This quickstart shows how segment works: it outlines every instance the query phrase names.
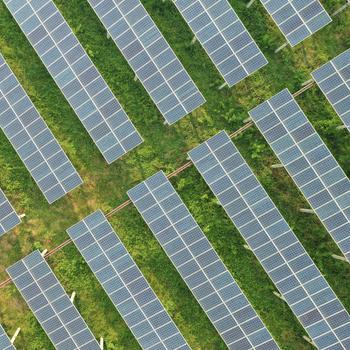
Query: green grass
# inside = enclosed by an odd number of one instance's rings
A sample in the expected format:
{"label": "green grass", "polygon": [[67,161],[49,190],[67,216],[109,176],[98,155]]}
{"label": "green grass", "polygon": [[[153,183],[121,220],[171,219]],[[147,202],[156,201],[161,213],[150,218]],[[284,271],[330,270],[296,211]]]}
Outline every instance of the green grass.
{"label": "green grass", "polygon": [[[234,131],[242,125],[249,109],[286,87],[293,91],[298,90],[303,82],[310,79],[310,72],[350,46],[350,8],[335,18],[334,22],[294,49],[287,48],[275,55],[274,50],[284,42],[283,37],[258,1],[249,9],[245,9],[245,0],[230,1],[269,60],[269,65],[231,89],[218,90],[222,80],[199,44],[190,45],[192,35],[171,1],[143,0],[144,4],[208,101],[204,106],[171,127],[163,126],[163,119],[140,84],[133,80],[134,74],[112,41],[107,39],[102,26],[85,0],[54,0],[146,141],[113,165],[107,165],[2,2],[0,2],[0,49],[44,118],[84,179],[84,185],[53,205],[48,205],[4,135],[0,133],[0,184],[18,211],[27,215],[22,224],[1,239],[0,254],[0,280],[5,279],[7,267],[36,248],[50,249],[68,238],[65,229],[99,207],[106,212],[127,199],[126,190],[161,169],[169,173],[186,161],[186,151],[223,129]],[[296,350],[313,349],[302,337],[305,333],[285,303],[273,295],[275,288],[251,252],[244,249],[244,242],[199,175],[192,166],[172,182],[210,240],[282,348]],[[130,206],[110,218],[112,224],[193,349],[212,350],[226,349],[224,344],[150,232],[134,208]],[[350,311],[350,266],[329,257],[333,253],[340,254],[335,244],[316,217],[300,213],[299,208],[308,206],[284,169],[271,169],[270,165],[278,161],[255,127],[251,128],[235,141],[237,145],[343,303]],[[96,337],[104,336],[108,350],[131,350],[140,348],[75,248],[71,244],[48,260],[67,292],[77,291],[76,304]],[[296,98],[345,171],[350,176],[350,134],[345,130],[336,130],[341,122],[316,86]],[[52,346],[15,288],[11,285],[0,290],[0,321],[11,335],[17,327],[23,328],[16,342],[18,350],[52,350]],[[324,0],[324,5],[331,14],[346,1]]]}

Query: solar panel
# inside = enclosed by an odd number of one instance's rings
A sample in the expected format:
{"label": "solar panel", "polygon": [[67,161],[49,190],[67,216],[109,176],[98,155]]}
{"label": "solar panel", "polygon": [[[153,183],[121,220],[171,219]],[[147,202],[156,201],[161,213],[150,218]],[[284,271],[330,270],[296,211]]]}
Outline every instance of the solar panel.
{"label": "solar panel", "polygon": [[0,237],[12,229],[20,223],[21,221],[19,217],[15,211],[13,207],[7,198],[2,190],[0,188]]}
{"label": "solar panel", "polygon": [[81,178],[61,147],[20,84],[1,54],[0,55],[0,125],[5,135],[9,140],[40,189],[49,203],[52,203],[82,184]]}
{"label": "solar panel", "polygon": [[350,182],[346,175],[303,112],[289,91],[285,89],[249,112],[250,115],[277,156],[324,225],[347,259],[350,261]]}
{"label": "solar panel", "polygon": [[268,12],[284,35],[291,46],[294,46],[301,42],[325,26],[333,20],[331,18],[322,5],[319,0],[260,0]]}
{"label": "solar panel", "polygon": [[277,345],[253,308],[214,249],[165,175],[160,171],[135,187],[127,192],[130,198],[189,288],[226,344],[229,349],[264,349],[268,350],[279,349]]}
{"label": "solar panel", "polygon": [[90,4],[115,43],[156,105],[168,124],[172,124],[196,109],[206,101],[167,42],[139,0],[120,1],[116,0],[87,0]]}
{"label": "solar panel", "polygon": [[185,340],[143,275],[107,220],[102,212],[98,210],[85,218],[67,230],[69,235],[102,286],[112,302],[121,315],[143,349],[157,350],[164,349],[180,350],[190,349]]}
{"label": "solar panel", "polygon": [[230,139],[226,132],[222,131],[190,152],[190,157],[233,223],[238,229],[263,267],[315,344],[318,349],[350,349],[350,316],[299,241],[248,165]]}
{"label": "solar panel", "polygon": [[36,318],[50,339],[56,350],[100,350],[99,345],[88,327],[76,308],[71,301],[49,266],[38,250],[30,254],[7,269],[7,271],[15,285],[34,314]]}
{"label": "solar panel", "polygon": [[5,331],[1,325],[0,323],[0,349],[3,350],[17,350],[11,342]]}
{"label": "solar panel", "polygon": [[141,137],[80,43],[52,0],[3,0],[13,16],[71,106],[107,162],[111,163],[143,142]]}
{"label": "solar panel", "polygon": [[327,98],[349,131],[350,131],[350,48],[313,72],[311,73],[313,78]]}
{"label": "solar panel", "polygon": [[178,9],[213,62],[227,83],[230,87],[234,85],[267,64],[268,62],[263,54],[227,0],[173,0]]}

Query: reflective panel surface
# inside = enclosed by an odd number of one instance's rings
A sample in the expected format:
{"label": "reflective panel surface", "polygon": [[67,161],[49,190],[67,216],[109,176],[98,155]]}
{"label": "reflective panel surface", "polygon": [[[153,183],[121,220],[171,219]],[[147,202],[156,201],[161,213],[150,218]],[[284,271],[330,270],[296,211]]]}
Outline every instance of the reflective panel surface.
{"label": "reflective panel surface", "polygon": [[9,231],[19,224],[21,221],[19,217],[11,204],[2,190],[0,188],[0,236],[1,236]]}
{"label": "reflective panel surface", "polygon": [[350,316],[312,260],[260,183],[227,134],[223,131],[189,152],[190,157],[210,188],[261,264],[295,315],[303,326],[318,349],[350,349]]}
{"label": "reflective panel surface", "polygon": [[322,28],[332,21],[331,18],[322,5],[319,0],[260,0],[286,38],[290,45],[293,47]]}
{"label": "reflective panel surface", "polygon": [[174,123],[200,106],[206,101],[165,39],[140,1],[136,0],[121,1],[117,0],[87,0],[90,4],[115,43],[126,59],[140,81],[169,125]]}
{"label": "reflective panel surface", "polygon": [[275,153],[311,206],[346,258],[350,261],[350,182],[346,175],[303,112],[289,91],[285,89],[249,112],[251,117]]}
{"label": "reflective panel surface", "polygon": [[236,84],[268,63],[265,57],[227,0],[173,0],[178,9],[189,26],[227,83],[230,87]]}
{"label": "reflective panel surface", "polygon": [[117,310],[121,315],[143,349],[156,350],[189,350],[190,348],[145,278],[107,220],[103,213],[99,210],[88,216],[67,230],[69,235],[102,286]]}
{"label": "reflective panel surface", "polygon": [[189,288],[226,344],[229,349],[244,349],[275,350],[279,349],[277,345],[253,308],[216,252],[163,172],[159,172],[127,192],[130,198]]}
{"label": "reflective panel surface", "polygon": [[62,92],[107,162],[111,163],[142,143],[142,139],[132,123],[80,43],[52,0],[4,0],[4,2],[40,58],[50,74]]}
{"label": "reflective panel surface", "polygon": [[82,184],[81,178],[43,119],[13,73],[0,53],[0,126],[38,186],[48,202],[52,203]]}
{"label": "reflective panel surface", "polygon": [[88,327],[76,308],[73,304],[44,258],[38,250],[30,254],[7,269],[9,275],[29,307],[57,350],[102,350]]}
{"label": "reflective panel surface", "polygon": [[335,110],[349,131],[350,131],[350,48],[336,57],[313,72],[312,71],[312,76]]}
{"label": "reflective panel surface", "polygon": [[3,350],[16,350],[16,349],[12,343],[11,345],[11,342],[8,336],[3,328],[0,323],[0,349]]}

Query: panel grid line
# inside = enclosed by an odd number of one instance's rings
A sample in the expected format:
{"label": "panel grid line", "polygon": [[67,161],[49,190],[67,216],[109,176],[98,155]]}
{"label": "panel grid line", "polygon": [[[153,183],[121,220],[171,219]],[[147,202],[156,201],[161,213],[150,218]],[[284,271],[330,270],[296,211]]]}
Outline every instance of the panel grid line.
{"label": "panel grid line", "polygon": [[[346,239],[349,241],[349,246],[348,250],[344,245],[339,244],[340,239],[333,234],[333,231],[338,229],[344,225],[350,228],[350,213],[345,209],[350,207],[350,198],[340,205],[340,198],[350,194],[350,182],[334,158],[329,149],[324,143],[319,136],[300,108],[296,103],[289,91],[286,89],[274,97],[283,96],[281,97],[289,100],[278,108],[274,108],[269,99],[265,102],[269,107],[270,112],[258,119],[257,113],[259,106],[249,112],[261,132],[273,149],[288,173],[301,191],[313,210],[332,237],[335,242],[346,257],[350,262],[348,254],[350,246],[350,234],[345,227],[345,236],[341,240]],[[345,192],[341,191],[338,195],[334,195],[325,181],[325,172],[321,175],[318,171],[314,170],[317,165],[328,159],[335,163],[328,173],[335,169],[340,173],[339,180],[332,181],[331,187],[346,182]],[[291,102],[296,104],[298,109],[298,114],[302,113],[302,117],[306,122],[298,126],[291,131],[290,128],[286,127],[286,123],[279,114],[281,108]],[[266,132],[262,130],[260,125],[263,120],[272,115],[279,121],[274,127],[281,125],[283,126],[284,134],[271,142],[266,138]],[[285,137],[287,134],[292,141],[292,147],[298,151],[300,156],[291,158],[294,159],[287,161],[280,157],[287,151],[283,149],[280,153],[276,153],[273,144]],[[310,131],[308,137],[317,137],[317,146],[314,145],[308,152],[304,152],[300,145],[303,140],[297,141],[292,133],[293,131],[306,126]],[[315,175],[309,183],[318,180],[321,186],[318,190],[308,194],[305,189],[306,183],[302,186],[296,182],[295,178],[308,169],[313,169]],[[338,225],[333,228],[327,227],[326,219],[339,215],[340,212],[346,221],[342,225]],[[306,156],[318,149],[323,150],[328,153],[316,162],[311,163],[311,160]],[[336,206],[336,210],[328,215],[320,215],[320,209],[330,205]],[[306,164],[296,171],[291,173],[290,164],[299,160],[301,160]],[[323,193],[327,193],[329,199],[323,203],[318,204],[313,200]]]}
{"label": "panel grid line", "polygon": [[[327,349],[329,345],[340,346],[344,350],[348,349],[348,344],[342,335],[341,339],[337,331],[341,327],[347,327],[350,331],[350,317],[343,305],[339,302],[331,288],[312,261],[293,232],[260,184],[254,196],[247,196],[247,184],[243,187],[237,184],[238,176],[237,167],[243,162],[247,168],[243,175],[248,178],[247,173],[253,174],[251,170],[242,157],[239,152],[225,132],[221,132],[193,150],[189,154],[196,167],[218,199],[229,217],[238,229],[261,264],[310,336],[320,349]],[[326,303],[320,300],[319,296],[327,292],[328,302],[335,301],[338,309],[328,314],[322,308]],[[228,206],[226,202],[228,196],[242,202],[239,206],[245,208],[239,218],[233,214],[239,210]],[[213,173],[210,179],[203,173],[208,164],[213,164],[217,166],[216,173],[225,173],[225,180],[220,180],[218,175]],[[249,215],[255,219],[250,221],[255,224],[249,229],[245,229],[241,217]],[[342,316],[343,322],[340,326],[334,325],[334,317],[339,314]],[[330,332],[320,331],[315,328],[317,324],[326,325]],[[264,201],[262,205],[253,209],[253,205],[259,197]],[[216,191],[226,188],[226,197],[218,195]],[[281,235],[277,232],[277,227],[283,229],[287,227],[288,231]],[[252,240],[251,231],[258,231],[259,237]],[[303,281],[306,275],[306,270],[313,271],[314,279],[309,273],[305,283]],[[275,213],[274,218],[264,214],[271,213],[271,206]],[[254,175],[254,180],[247,183],[260,183]],[[226,162],[228,158],[236,160],[230,164]],[[267,223],[270,223],[270,227],[274,229],[268,229]],[[259,209],[261,215],[256,214]],[[283,240],[279,238],[285,236]],[[325,337],[329,333],[329,338]]]}
{"label": "panel grid line", "polygon": [[[195,36],[202,46],[228,85],[231,87],[264,66],[268,63],[265,57],[254,41],[250,34],[229,3],[225,0],[219,0],[205,3],[201,0],[197,0],[191,3],[187,0],[172,0],[180,13],[192,30]],[[243,46],[238,48],[234,48],[232,42],[242,35],[248,36],[249,40],[246,38],[247,43]],[[214,37],[219,35],[223,39],[224,43],[220,46],[219,42],[215,48],[210,49],[210,42]],[[226,27],[220,29],[217,22],[225,21],[224,14],[232,17],[228,22]],[[239,33],[231,34],[229,30],[238,24],[242,27]],[[221,5],[220,14],[215,11],[215,19],[211,11],[214,7],[218,7]],[[239,53],[250,47],[251,46],[250,54],[242,54],[242,58]],[[254,65],[249,69],[245,66],[255,58],[256,58]],[[203,23],[204,19],[202,15],[206,15],[208,24]],[[220,55],[220,50],[224,56],[221,55],[221,60],[219,61],[217,55]],[[197,8],[192,17],[191,10]],[[224,53],[228,50],[230,54]],[[228,69],[227,65],[231,66]]]}
{"label": "panel grid line", "polygon": [[0,348],[3,350],[16,350],[15,346],[12,344],[10,338],[9,338],[1,324],[0,325]]}
{"label": "panel grid line", "polygon": [[292,47],[298,44],[331,22],[332,20],[319,0],[305,0],[297,2],[293,0],[281,1],[261,0],[261,2],[274,21],[286,38],[288,42]]}
{"label": "panel grid line", "polygon": [[[287,261],[283,255],[281,255],[284,262],[290,269],[304,291],[309,297],[311,297],[308,292],[299,278],[294,272],[290,265],[290,262]],[[249,205],[238,187],[234,185],[236,189],[245,203],[249,209]],[[260,227],[264,227],[264,225],[260,220],[258,216],[256,216],[255,212],[252,211],[253,216],[254,216],[256,221],[262,226]],[[207,146],[211,149],[212,154],[216,159],[219,165],[221,163],[220,162],[210,145]],[[270,242],[272,243],[277,252],[283,250],[279,250],[275,243],[273,239]],[[321,313],[317,305],[316,305],[313,300],[312,302],[314,306],[318,311],[321,315]],[[335,335],[339,344],[341,344],[341,340],[339,339],[337,335]],[[229,176],[225,169],[222,166],[222,170],[225,172],[226,176]],[[326,318],[325,320],[331,330],[332,328],[328,322]],[[226,134],[229,143],[233,143],[232,142]],[[308,254],[304,250],[301,255]],[[269,198],[267,193],[265,191],[266,198]],[[326,288],[331,288],[328,284]],[[297,242],[293,244],[299,244],[301,243]],[[275,206],[272,210],[276,210]],[[254,249],[252,249],[252,250],[255,255]],[[298,316],[301,318],[302,314]],[[268,212],[264,212],[264,216],[266,213]],[[281,220],[285,220],[282,217]],[[293,259],[289,260],[292,261]],[[259,260],[258,256],[257,257]],[[269,258],[271,257],[270,255]]]}
{"label": "panel grid line", "polygon": [[[57,46],[56,47],[60,53],[66,63],[68,67],[67,66],[66,70],[70,70],[70,65],[63,53],[62,51],[58,46],[59,43],[63,42],[66,38],[73,34],[72,33],[68,33],[64,38],[57,42]],[[44,23],[46,22],[52,17],[59,12],[57,8],[55,12],[48,18],[44,21],[43,21],[37,16],[38,19],[42,26],[46,29],[46,27]],[[91,67],[87,67],[86,69],[82,71],[78,76],[74,70],[72,70],[74,77],[79,80],[79,75],[80,75],[87,71]],[[35,10],[32,6],[30,2],[28,2],[29,5],[34,13],[35,14],[42,8],[48,4],[46,3],[40,8],[36,11]],[[82,90],[84,90],[87,95],[90,96],[89,92],[86,89],[82,84]],[[92,98],[91,101],[97,110],[99,109],[96,103]],[[49,31],[47,31],[47,35],[55,42],[52,36]],[[124,152],[126,152],[126,151],[122,144],[120,144]],[[39,40],[34,46],[38,45],[40,42]],[[67,86],[71,81],[75,79],[74,78],[72,80],[67,83]],[[80,104],[77,108],[77,109],[82,106]],[[40,40],[43,40],[47,37],[44,37]],[[113,130],[109,127],[111,132],[113,132]],[[63,70],[60,74],[64,74]],[[83,102],[87,104],[88,101]],[[79,45],[78,43],[75,45]]]}
{"label": "panel grid line", "polygon": [[[50,172],[55,178],[58,183],[62,182],[58,179],[58,178],[55,172],[49,163],[46,161],[44,156],[42,152],[38,146],[38,148],[37,150],[44,160],[46,165],[49,167],[50,171]],[[9,109],[15,114],[16,114],[13,108],[10,104],[6,97],[7,96],[2,95],[3,98],[9,106]],[[21,120],[19,118],[17,119],[21,124],[21,125],[24,130],[26,129]],[[47,189],[47,191],[49,191],[54,187],[57,185],[55,183],[53,186]],[[35,142],[31,135],[29,135],[30,139],[34,144]],[[65,164],[69,162],[69,160],[67,160],[66,163],[62,164],[62,166]],[[35,180],[39,187],[41,186],[38,184],[37,180]],[[32,170],[32,171],[36,169],[36,167],[35,166]],[[80,186],[81,183],[80,183],[75,187]],[[63,181],[67,178],[63,178],[62,181]],[[41,165],[39,164],[36,166],[38,167]],[[67,176],[68,178],[69,176],[70,178],[71,174]],[[24,160],[28,159],[27,158],[22,159]],[[31,156],[29,154],[28,158]],[[46,191],[44,192],[44,196]],[[41,131],[44,132],[45,130]],[[13,135],[16,136],[17,134]],[[57,151],[60,152],[61,150]],[[19,134],[21,132],[20,130]],[[39,182],[41,180],[40,178]]]}
{"label": "panel grid line", "polygon": [[313,78],[335,111],[341,119],[346,128],[350,131],[350,109],[349,105],[350,101],[350,78],[349,74],[350,68],[350,49],[348,49],[311,73]]}
{"label": "panel grid line", "polygon": [[[87,325],[76,308],[72,303],[51,269],[38,250],[30,254],[30,255],[11,266],[7,271],[15,284],[20,293],[35,316],[49,337],[52,343],[56,349],[76,350],[77,349],[96,350],[100,349],[98,344]],[[36,268],[40,265],[49,272],[45,274],[49,276],[56,282],[45,290],[39,280],[43,281],[44,275],[36,279],[37,273],[44,271],[36,271],[35,275],[32,270]],[[29,285],[23,285],[23,281],[18,280],[25,275],[29,276],[34,282],[35,287],[31,293],[37,294],[32,298],[27,297],[28,289],[33,283]],[[48,293],[49,289],[58,286],[60,295],[55,299],[50,300]],[[74,312],[76,316],[69,321],[62,317],[62,313],[71,308]],[[55,301],[64,298],[67,306],[59,311],[56,310],[57,306],[54,306]],[[60,325],[55,324],[55,328],[49,330],[50,326],[44,324],[55,316],[59,321]],[[42,319],[48,315],[38,313],[45,307],[49,306],[53,314],[50,318]],[[33,300],[40,297],[44,299],[46,304],[36,309]],[[52,334],[63,329],[68,338],[60,339],[64,333],[60,337],[56,337]],[[84,339],[79,342],[75,337],[83,332],[85,333]],[[68,325],[75,322],[74,332],[71,332]],[[83,327],[79,331],[77,327]],[[21,273],[17,272],[24,269]],[[34,265],[33,260],[37,262]]]}
{"label": "panel grid line", "polygon": [[[123,1],[105,0],[97,1],[87,0],[117,46],[156,105],[168,124],[174,123],[203,104],[205,100],[162,34],[142,4],[139,0]],[[160,48],[155,49],[156,42]],[[173,65],[172,72],[168,71]],[[137,11],[138,17],[134,18]]]}
{"label": "panel grid line", "polygon": [[[82,179],[57,141],[49,128],[26,93],[11,69],[0,53],[0,70],[1,74],[8,73],[5,77],[0,77],[0,99],[5,110],[0,113],[0,126],[38,186],[49,203],[52,203],[82,184]],[[18,109],[16,105],[23,100],[29,106],[21,113],[17,113]],[[19,144],[16,140],[24,132],[28,140]],[[55,147],[57,151],[50,151],[51,155],[47,154],[46,157],[43,150],[49,147]],[[36,123],[40,123],[42,129],[40,132],[36,131],[35,135],[32,135]],[[38,153],[35,159],[38,164],[29,166],[30,160],[37,151]],[[60,158],[59,163],[55,162],[55,169],[49,162],[56,156]],[[47,135],[45,143],[41,145],[39,137],[41,134],[45,137],[44,133]],[[47,171],[37,173],[36,170],[43,167],[43,163],[47,167]],[[32,118],[31,122],[25,125],[22,119],[26,117]],[[65,166],[65,176],[62,175],[58,176],[61,167]],[[50,181],[51,185],[45,184],[41,182],[53,176]],[[20,93],[21,98],[12,103],[14,93],[17,97]],[[18,130],[16,132],[8,130],[15,125]],[[7,88],[8,84],[15,85],[10,89]],[[25,148],[27,148],[29,155],[25,155]],[[69,183],[65,184],[67,179],[71,179]],[[34,115],[29,112],[33,111]],[[33,129],[31,132],[28,130]]]}
{"label": "panel grid line", "polygon": [[[99,72],[52,0],[45,1],[36,9],[34,4],[28,0],[23,0],[23,11],[29,12],[35,24],[33,29],[33,24],[28,16],[23,21],[19,14],[21,10],[15,11],[18,5],[11,0],[5,0],[5,4],[32,45],[34,49],[65,97],[67,101],[78,117],[108,164],[118,159],[143,142],[141,137]],[[41,11],[49,8],[50,12],[43,20]],[[98,123],[99,129],[94,129]],[[50,29],[54,23],[54,28]],[[94,119],[89,117],[94,115]]]}
{"label": "panel grid line", "polygon": [[[188,345],[167,312],[162,305],[140,270],[130,255],[101,211],[97,211],[82,220],[67,231],[78,249],[116,308],[118,310],[133,334],[143,349],[150,349],[160,344],[161,349],[190,349]],[[148,305],[155,302],[161,305],[160,310],[155,313],[148,315],[145,310]],[[125,312],[120,306],[129,300],[133,301],[137,307],[129,312]],[[166,320],[157,326],[153,324],[152,319],[160,313],[166,314]],[[141,313],[143,319],[133,324],[128,316],[136,311]],[[112,269],[114,276],[103,281],[101,273],[108,267]],[[137,296],[149,292],[153,295],[146,303],[141,303]],[[137,328],[146,322],[152,328],[141,335]],[[117,303],[118,292],[122,293],[125,289],[128,294],[128,298]],[[117,285],[121,285],[120,288],[110,291],[106,286],[111,280]],[[143,283],[143,287],[137,292],[129,287],[139,281]],[[172,329],[172,333],[167,335],[162,335],[161,328],[169,325]],[[93,243],[86,245],[79,242],[88,234]],[[108,250],[100,241],[112,234],[114,239],[109,238]],[[129,259],[132,263],[124,269],[120,267],[125,259]],[[100,260],[107,260],[102,267],[96,268],[95,264]],[[124,275],[130,273],[134,278],[128,282],[126,281]],[[88,256],[97,248],[101,253],[97,255],[94,253],[89,260]],[[118,250],[118,257],[114,256],[112,261],[109,255]],[[138,277],[131,271],[136,269]],[[151,336],[151,340],[147,340],[147,336]],[[172,344],[171,338],[175,338]],[[105,224],[106,228],[101,227]]]}
{"label": "panel grid line", "polygon": [[21,220],[10,202],[0,187],[0,237],[14,228],[19,224],[21,223]]}
{"label": "panel grid line", "polygon": [[[189,288],[191,292],[198,301],[220,335],[228,346],[240,341],[244,341],[243,345],[250,349],[254,349],[259,348],[262,344],[269,343],[270,348],[278,349],[277,345],[272,339],[268,332],[264,327],[259,317],[255,312],[236,283],[231,275],[229,275],[230,282],[218,289],[213,282],[214,277],[210,277],[206,269],[219,263],[224,274],[230,274],[197,224],[187,231],[193,231],[195,228],[199,230],[201,238],[197,241],[205,242],[210,248],[195,255],[192,248],[194,244],[187,244],[183,237],[187,233],[178,231],[176,224],[189,218],[195,223],[194,219],[169,182],[166,178],[163,172],[158,172],[149,179],[129,191],[128,194],[131,199],[153,233]],[[161,209],[158,218],[165,217],[169,223],[164,230],[171,228],[176,232],[176,239],[180,240],[184,247],[182,250],[178,249],[171,255],[168,247],[169,241],[165,244],[159,240],[159,235],[163,231],[152,229],[152,224],[153,220],[148,219],[145,213],[152,208],[148,205],[143,211],[138,203],[143,200],[144,196],[137,194],[137,189],[140,185],[144,186],[146,195],[151,197]],[[223,331],[218,326],[218,321],[211,315],[211,311],[217,308],[219,304],[226,308],[226,319],[229,315],[234,321],[235,326]],[[200,292],[200,286],[191,288],[189,284],[190,278],[200,271],[205,277],[205,282],[214,292],[200,297],[196,294]],[[231,286],[240,292],[232,298],[225,300],[218,291],[226,289]],[[237,319],[235,315],[248,307],[253,315],[246,320],[241,322]],[[234,311],[230,312],[231,308],[228,303],[236,297],[244,298],[244,306],[240,307],[235,307]],[[186,275],[182,273],[182,267],[191,262],[195,262],[199,269]],[[235,327],[241,331],[241,337],[230,341],[226,339],[224,334],[232,331]],[[175,196],[181,205],[178,206],[174,204],[166,211],[163,203],[171,196]],[[259,327],[253,331],[249,332],[242,327],[244,324],[258,319]],[[202,301],[214,296],[219,299],[220,303],[208,308]],[[182,262],[176,262],[173,257],[183,250],[189,254],[187,259]],[[175,206],[184,210],[181,219],[177,220],[172,219],[171,215],[174,211]],[[264,340],[257,344],[251,341],[252,337],[256,332],[264,332]],[[205,267],[201,262],[201,257],[210,252],[215,256],[212,261],[206,262]],[[169,186],[167,192],[170,196],[164,195],[156,197],[155,193],[165,186]],[[159,185],[150,187],[149,182],[159,181]],[[219,273],[215,273],[216,279]]]}
{"label": "panel grid line", "polygon": [[[159,74],[163,77],[164,81],[167,86],[172,92],[173,95],[175,95],[178,102],[184,109],[186,113],[190,112],[183,103],[176,95],[176,90],[173,89],[168,82],[163,73],[159,70]],[[130,30],[132,31],[136,38],[135,41],[137,41],[137,35],[131,25],[127,19],[128,12],[124,15],[122,11],[120,11],[122,17],[129,25]],[[140,43],[144,50],[147,51],[148,47],[147,48],[141,40]],[[144,17],[138,20],[135,24],[136,25],[140,22],[145,18],[146,18],[146,14]],[[167,98],[170,94],[162,98],[158,103],[160,103]],[[139,37],[141,37],[147,33],[149,31],[151,31],[152,27],[145,32]],[[176,60],[176,58],[174,58],[174,59],[165,65],[164,67],[168,66],[170,63]],[[181,72],[179,72],[170,78],[172,78],[175,76]],[[127,48],[132,44],[131,42],[129,45],[124,48]],[[184,84],[177,89],[179,89],[186,84],[187,83]],[[160,56],[162,52],[156,56],[154,57]],[[120,10],[118,6],[118,4],[116,4],[117,8]],[[141,2],[139,6],[143,6],[141,4]],[[135,57],[131,57],[132,60]],[[132,11],[134,10],[130,10],[129,13]],[[176,106],[172,107],[175,108]]]}

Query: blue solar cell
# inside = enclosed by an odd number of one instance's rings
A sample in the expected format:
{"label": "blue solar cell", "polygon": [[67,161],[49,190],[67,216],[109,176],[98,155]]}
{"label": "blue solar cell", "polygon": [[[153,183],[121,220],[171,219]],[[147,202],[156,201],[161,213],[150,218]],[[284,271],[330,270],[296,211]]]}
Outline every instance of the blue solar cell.
{"label": "blue solar cell", "polygon": [[158,172],[140,184],[128,191],[128,195],[189,288],[226,344],[229,349],[279,349],[277,345],[253,308],[216,252],[163,172]]}
{"label": "blue solar cell", "polygon": [[29,307],[57,350],[100,350],[99,345],[88,327],[76,308],[72,303],[51,269],[39,251],[35,251],[7,269],[9,275]]}
{"label": "blue solar cell", "polygon": [[15,211],[13,207],[7,198],[2,190],[0,188],[0,237],[12,229],[19,224],[20,224],[21,221],[19,217]]}
{"label": "blue solar cell", "polygon": [[323,224],[347,259],[350,261],[350,181],[301,109],[289,91],[285,89],[249,112],[250,115],[280,160]]}
{"label": "blue solar cell", "polygon": [[226,133],[222,131],[191,151],[189,155],[194,164],[209,186],[232,221],[248,244],[263,267],[295,315],[308,333],[318,349],[348,349],[350,338],[350,316],[299,241],[252,171]]}
{"label": "blue solar cell", "polygon": [[3,350],[16,350],[15,346],[12,344],[8,336],[2,326],[0,324],[0,349]]}
{"label": "blue solar cell", "polygon": [[332,21],[330,17],[322,5],[319,0],[260,0],[268,12],[285,36],[290,45],[294,46],[301,42],[328,24]]}
{"label": "blue solar cell", "polygon": [[20,84],[1,54],[0,55],[0,127],[13,146],[45,197],[49,203],[54,202],[82,184],[81,178],[61,147]]}
{"label": "blue solar cell", "polygon": [[247,77],[268,63],[265,57],[227,0],[194,0],[173,0],[178,9],[213,62],[227,83],[230,87]]}
{"label": "blue solar cell", "polygon": [[121,315],[143,349],[186,350],[190,348],[145,278],[101,211],[96,211],[67,230],[69,235],[102,286],[112,302]]}
{"label": "blue solar cell", "polygon": [[313,72],[311,73],[313,78],[335,110],[349,131],[350,131],[350,48]]}
{"label": "blue solar cell", "polygon": [[120,1],[116,0],[87,0],[90,4],[115,43],[124,56],[163,116],[168,124],[172,124],[196,109],[206,101],[163,36],[139,0]]}
{"label": "blue solar cell", "polygon": [[143,142],[141,137],[121,106],[85,51],[52,0],[4,0],[6,5],[49,72],[108,163],[111,163]]}

